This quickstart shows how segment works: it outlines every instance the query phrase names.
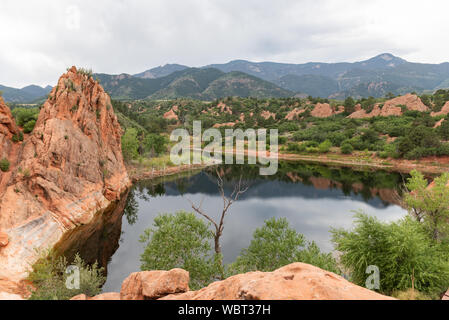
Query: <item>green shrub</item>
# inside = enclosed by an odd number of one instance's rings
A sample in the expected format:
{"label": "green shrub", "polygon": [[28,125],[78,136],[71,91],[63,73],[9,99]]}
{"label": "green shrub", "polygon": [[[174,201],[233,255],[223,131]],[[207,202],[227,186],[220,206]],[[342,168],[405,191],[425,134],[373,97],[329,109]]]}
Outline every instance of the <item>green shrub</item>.
{"label": "green shrub", "polygon": [[327,140],[323,142],[318,146],[318,151],[321,153],[325,153],[329,152],[332,146],[332,142],[328,140]]}
{"label": "green shrub", "polygon": [[[68,300],[73,297],[80,294],[85,294],[90,297],[97,295],[101,292],[101,287],[105,281],[103,274],[103,268],[99,268],[97,262],[90,266],[85,264],[78,254],[76,255],[73,263],[69,264],[65,257],[58,256],[51,251],[47,257],[41,258],[38,262],[33,265],[32,271],[29,275],[28,279],[32,282],[36,289],[31,295],[30,300]],[[79,271],[79,289],[68,289],[65,282],[70,282],[69,276],[72,274],[66,272],[68,265],[76,266]]]}
{"label": "green shrub", "polygon": [[10,163],[8,159],[6,158],[4,158],[0,160],[0,169],[2,172],[6,172],[9,171],[10,165]]}
{"label": "green shrub", "polygon": [[351,270],[351,279],[356,285],[364,286],[368,277],[366,273],[367,267],[373,265],[378,267],[380,271],[380,292],[390,295],[395,291],[402,291],[414,287],[421,292],[435,297],[449,287],[449,265],[448,261],[449,255],[446,247],[438,243],[432,241],[421,224],[408,217],[393,223],[383,223],[373,217],[359,213],[355,217],[355,227],[352,231],[338,230],[332,230],[335,249],[341,253],[340,261],[346,269]]}
{"label": "green shrub", "polygon": [[28,122],[23,126],[24,133],[29,133],[33,131],[31,130],[33,130],[36,123],[36,121],[34,120],[32,120]]}
{"label": "green shrub", "polygon": [[349,143],[347,142],[342,144],[340,149],[343,154],[352,154],[352,153],[354,150],[353,146]]}

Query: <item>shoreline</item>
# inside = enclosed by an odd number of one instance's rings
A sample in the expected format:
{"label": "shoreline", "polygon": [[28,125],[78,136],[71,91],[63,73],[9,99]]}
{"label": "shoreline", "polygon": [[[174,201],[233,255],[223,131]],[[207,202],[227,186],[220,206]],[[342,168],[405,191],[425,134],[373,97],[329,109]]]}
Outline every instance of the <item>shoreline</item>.
{"label": "shoreline", "polygon": [[[418,160],[394,159],[381,159],[377,157],[365,157],[362,159],[356,155],[345,155],[332,153],[316,155],[312,154],[300,154],[278,153],[278,160],[287,161],[296,161],[326,165],[335,165],[341,167],[353,168],[355,170],[365,169],[378,170],[383,170],[391,172],[396,172],[408,174],[413,170],[417,170],[426,175],[435,175],[444,173],[449,171],[449,157],[434,157]],[[150,180],[163,177],[172,176],[177,174],[195,170],[202,170],[208,167],[218,165],[217,163],[204,163],[202,164],[186,164],[178,166],[167,167],[163,169],[155,169],[148,171],[142,169],[135,165],[128,165],[127,168],[130,178],[134,183],[145,180]],[[266,158],[270,156],[258,154],[258,155]],[[245,156],[248,156],[248,150],[245,150]],[[233,154],[238,155],[234,150]],[[225,152],[222,154],[230,154]]]}

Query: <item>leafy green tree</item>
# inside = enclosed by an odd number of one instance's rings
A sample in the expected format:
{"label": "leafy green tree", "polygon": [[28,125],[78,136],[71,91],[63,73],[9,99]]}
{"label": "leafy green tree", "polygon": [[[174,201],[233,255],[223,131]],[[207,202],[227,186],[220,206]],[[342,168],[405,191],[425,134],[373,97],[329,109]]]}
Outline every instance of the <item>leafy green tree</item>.
{"label": "leafy green tree", "polygon": [[132,160],[137,158],[138,156],[139,141],[137,136],[138,132],[135,128],[128,128],[125,132],[125,133],[122,137],[122,152],[125,160],[128,161]]}
{"label": "leafy green tree", "polygon": [[263,227],[256,229],[253,235],[253,239],[248,248],[242,250],[240,255],[233,264],[230,265],[228,272],[234,274],[252,271],[262,271],[269,272],[294,262],[301,262],[313,264],[318,267],[326,269],[334,272],[339,272],[335,261],[330,254],[321,253],[315,243],[307,243],[304,236],[289,226],[287,219],[283,218],[277,219],[274,218],[266,220]]}
{"label": "leafy green tree", "polygon": [[411,213],[418,222],[422,223],[431,236],[435,240],[441,240],[445,238],[449,235],[449,227],[448,223],[449,217],[449,189],[448,185],[449,179],[449,173],[444,174],[434,180],[431,187],[425,177],[419,172],[413,169],[406,185],[410,192],[405,195],[404,199]]}
{"label": "leafy green tree", "polygon": [[351,279],[356,285],[365,286],[367,278],[367,267],[373,265],[378,267],[380,271],[380,292],[390,295],[395,291],[402,291],[412,288],[435,297],[449,287],[449,268],[447,248],[432,241],[421,224],[409,217],[393,223],[383,223],[376,218],[358,212],[355,217],[355,226],[350,232],[342,229],[332,230],[335,249],[341,253],[340,261],[345,268],[351,272]]}
{"label": "leafy green tree", "polygon": [[355,112],[355,107],[356,103],[352,97],[347,97],[344,102],[345,112],[347,114],[353,114],[351,113]]}
{"label": "leafy green tree", "polygon": [[144,146],[146,152],[149,152],[155,155],[159,155],[165,152],[167,148],[167,144],[168,142],[166,137],[158,134],[150,134],[146,135],[143,142]]}
{"label": "leafy green tree", "polygon": [[212,252],[212,248],[211,244],[213,237],[208,225],[202,220],[196,217],[195,214],[181,211],[175,214],[162,214],[155,218],[154,223],[154,227],[147,229],[141,237],[140,241],[146,245],[144,252],[141,256],[141,270],[169,270],[175,268],[181,268],[190,272],[190,287],[193,289],[199,289],[206,286],[218,277],[220,265],[218,266],[216,257]]}
{"label": "leafy green tree", "polygon": [[449,120],[445,120],[438,129],[438,132],[442,139],[443,138],[445,140],[449,140]]}

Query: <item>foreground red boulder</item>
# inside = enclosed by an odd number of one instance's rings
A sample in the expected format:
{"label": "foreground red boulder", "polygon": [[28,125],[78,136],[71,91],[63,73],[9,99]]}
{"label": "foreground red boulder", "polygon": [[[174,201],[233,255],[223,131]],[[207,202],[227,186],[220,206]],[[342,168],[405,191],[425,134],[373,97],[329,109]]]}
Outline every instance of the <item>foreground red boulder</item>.
{"label": "foreground red boulder", "polygon": [[195,292],[188,292],[184,294],[176,295],[170,295],[163,298],[165,300],[270,300],[388,300],[393,299],[370,290],[360,287],[349,282],[343,278],[335,274],[307,264],[299,263],[295,263],[271,272],[252,272],[231,277],[223,281],[213,283],[207,287]]}
{"label": "foreground red boulder", "polygon": [[175,269],[168,271],[150,271],[133,273],[123,282],[120,294],[122,300],[152,300],[160,298],[170,294],[183,293],[189,291],[189,274],[187,271],[180,269]]}
{"label": "foreground red boulder", "polygon": [[[338,275],[304,263],[294,263],[272,272],[252,272],[233,276],[225,280],[212,283],[207,287],[197,291],[189,291],[188,284],[189,279],[188,272],[180,269],[176,269],[169,271],[154,271],[133,273],[123,282],[120,296],[121,300],[142,300],[146,299],[173,300],[394,300],[393,298],[379,294],[351,283]],[[73,298],[72,300],[102,300],[109,296],[116,298],[117,294],[109,293],[105,295],[101,295],[90,299],[82,295]]]}

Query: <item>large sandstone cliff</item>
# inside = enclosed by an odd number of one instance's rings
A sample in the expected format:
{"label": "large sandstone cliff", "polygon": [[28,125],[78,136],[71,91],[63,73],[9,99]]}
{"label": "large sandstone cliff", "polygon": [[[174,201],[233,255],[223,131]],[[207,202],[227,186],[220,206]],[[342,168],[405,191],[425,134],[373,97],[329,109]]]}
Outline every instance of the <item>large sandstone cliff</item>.
{"label": "large sandstone cliff", "polygon": [[13,160],[9,179],[0,189],[0,231],[7,234],[9,239],[8,245],[0,249],[0,292],[3,281],[18,283],[25,278],[30,266],[39,258],[39,250],[53,248],[66,235],[82,226],[87,225],[103,214],[111,212],[131,184],[121,155],[121,129],[113,110],[109,97],[100,85],[91,76],[72,67],[67,73],[62,76],[41,109],[35,128],[19,147],[17,159]]}

